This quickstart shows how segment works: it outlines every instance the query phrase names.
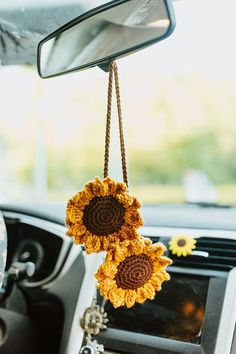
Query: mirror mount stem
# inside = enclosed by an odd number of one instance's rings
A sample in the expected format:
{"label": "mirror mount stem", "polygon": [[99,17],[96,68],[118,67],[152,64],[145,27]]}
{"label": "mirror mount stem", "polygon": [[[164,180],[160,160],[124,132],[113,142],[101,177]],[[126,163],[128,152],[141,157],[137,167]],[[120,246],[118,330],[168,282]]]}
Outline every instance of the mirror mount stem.
{"label": "mirror mount stem", "polygon": [[111,61],[108,61],[104,62],[101,64],[97,66],[105,72],[109,72],[110,64],[113,62]]}

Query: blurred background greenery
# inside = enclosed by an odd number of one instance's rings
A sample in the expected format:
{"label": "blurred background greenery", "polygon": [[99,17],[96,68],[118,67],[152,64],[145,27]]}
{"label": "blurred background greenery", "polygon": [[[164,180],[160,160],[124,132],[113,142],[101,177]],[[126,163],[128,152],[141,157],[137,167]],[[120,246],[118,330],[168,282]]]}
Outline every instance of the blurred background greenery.
{"label": "blurred background greenery", "polygon": [[[184,178],[190,171],[201,171],[216,188],[216,198],[219,203],[236,204],[236,79],[235,56],[232,45],[234,39],[227,37],[223,50],[217,41],[210,41],[211,30],[209,36],[203,36],[196,43],[196,27],[193,22],[197,10],[193,8],[190,0],[186,11],[186,1],[176,7],[176,15],[181,24],[174,35],[167,41],[119,61],[123,108],[126,132],[127,149],[131,192],[136,193],[144,203],[181,203],[185,199],[183,185]],[[0,200],[41,200],[64,201],[82,188],[85,183],[97,175],[102,176],[103,164],[107,74],[96,68],[91,70],[49,80],[42,80],[38,78],[35,67],[9,67],[0,69],[1,88],[0,123]],[[120,174],[118,139],[118,135],[113,135],[111,175],[118,179]],[[207,15],[202,17],[202,26],[207,30]],[[232,22],[228,17],[225,29],[228,33]],[[186,23],[185,16],[187,9],[191,16]],[[221,28],[218,38],[225,35]]]}
{"label": "blurred background greenery", "polygon": [[[236,151],[236,128],[235,124],[236,80],[209,79],[205,77],[188,76],[179,78],[166,79],[153,73],[152,78],[157,84],[156,90],[150,90],[150,94],[141,101],[141,97],[135,97],[139,92],[134,83],[129,83],[130,90],[126,87],[123,93],[124,113],[131,189],[146,203],[161,203],[182,202],[184,197],[182,187],[183,177],[187,170],[202,170],[217,187],[219,201],[225,203],[236,203],[236,165],[235,161]],[[7,197],[28,199],[34,195],[34,184],[37,183],[36,168],[43,168],[39,173],[39,199],[44,199],[63,200],[81,188],[90,179],[97,175],[102,176],[103,163],[106,96],[106,74],[97,72],[81,91],[79,77],[60,78],[50,81],[40,81],[33,70],[28,68],[14,68],[16,78],[16,87],[9,90],[9,96],[15,88],[19,97],[19,102],[12,102],[12,107],[0,106],[1,119],[0,124],[1,132],[2,160],[1,179],[3,188],[1,193]],[[22,93],[19,88],[27,77],[32,85]],[[116,143],[117,151],[114,158],[119,160],[119,147]],[[58,82],[66,82],[65,86],[58,86]],[[48,185],[42,189],[45,177]],[[6,78],[12,69],[5,70]],[[121,82],[125,81],[121,74]]]}

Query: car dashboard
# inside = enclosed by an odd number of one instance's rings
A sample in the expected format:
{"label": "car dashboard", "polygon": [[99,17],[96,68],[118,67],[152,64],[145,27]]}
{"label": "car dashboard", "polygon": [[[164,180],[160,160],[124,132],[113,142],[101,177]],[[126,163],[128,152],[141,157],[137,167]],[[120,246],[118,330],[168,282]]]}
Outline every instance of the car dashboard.
{"label": "car dashboard", "polygon": [[56,212],[53,220],[43,207],[41,212],[31,211],[34,209],[2,205],[1,209],[6,223],[8,235],[8,247],[7,270],[15,260],[22,262],[30,261],[35,264],[35,275],[16,283],[7,299],[1,303],[0,314],[0,352],[20,354],[36,353],[53,354],[78,354],[86,338],[79,322],[86,308],[90,307],[94,298],[106,310],[109,320],[106,330],[100,332],[97,340],[104,345],[105,353],[160,354],[184,353],[199,354],[234,354],[236,350],[235,336],[236,302],[235,298],[236,288],[236,232],[232,229],[214,229],[198,227],[163,225],[145,225],[141,230],[142,236],[149,237],[155,242],[163,242],[166,246],[174,234],[188,233],[198,240],[195,254],[187,257],[177,257],[169,253],[174,263],[167,268],[172,280],[164,283],[161,291],[157,293],[154,300],[139,304],[130,309],[119,308],[114,309],[109,302],[105,302],[97,290],[94,275],[99,264],[103,261],[104,253],[87,255],[81,247],[73,244],[71,239],[65,235],[66,230],[62,214]]}

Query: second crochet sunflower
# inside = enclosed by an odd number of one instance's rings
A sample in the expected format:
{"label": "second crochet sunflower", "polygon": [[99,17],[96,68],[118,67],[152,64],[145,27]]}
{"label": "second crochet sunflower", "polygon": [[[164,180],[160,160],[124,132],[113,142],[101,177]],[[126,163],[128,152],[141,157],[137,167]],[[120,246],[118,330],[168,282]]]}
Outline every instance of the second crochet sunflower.
{"label": "second crochet sunflower", "polygon": [[163,256],[166,247],[160,243],[152,244],[150,239],[140,239],[132,241],[128,240],[116,245],[108,252],[104,263],[101,265],[96,274],[98,282],[97,286],[106,300],[110,300],[114,307],[125,306],[129,308],[133,306],[137,302],[142,303],[147,299],[153,299],[155,295],[155,292],[160,290],[163,282],[170,279],[169,275],[165,270],[168,265],[172,263],[170,259]]}

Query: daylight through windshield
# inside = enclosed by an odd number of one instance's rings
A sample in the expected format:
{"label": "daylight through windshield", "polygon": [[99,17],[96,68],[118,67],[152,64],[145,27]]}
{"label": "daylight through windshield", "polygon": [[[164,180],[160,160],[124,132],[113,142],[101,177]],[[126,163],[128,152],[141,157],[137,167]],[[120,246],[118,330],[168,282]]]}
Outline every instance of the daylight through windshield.
{"label": "daylight through windshield", "polygon": [[[224,8],[221,1],[209,0],[183,0],[174,3],[177,21],[176,30],[169,39],[147,49],[120,60],[119,67],[122,93],[123,113],[125,123],[130,183],[131,192],[137,195],[146,204],[197,202],[236,204],[236,130],[235,126],[236,98],[235,15],[236,6],[233,0],[228,2]],[[98,173],[102,176],[102,168],[103,164],[107,74],[97,68],[74,74],[49,80],[40,80],[34,67],[13,67],[1,67],[0,74],[1,85],[0,126],[0,201],[36,200],[65,201]],[[117,147],[118,136],[113,133],[117,131],[113,126],[112,151],[113,157],[110,172],[111,177],[122,179],[119,154]]]}

